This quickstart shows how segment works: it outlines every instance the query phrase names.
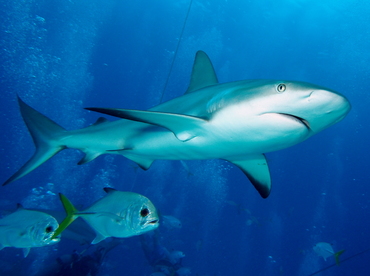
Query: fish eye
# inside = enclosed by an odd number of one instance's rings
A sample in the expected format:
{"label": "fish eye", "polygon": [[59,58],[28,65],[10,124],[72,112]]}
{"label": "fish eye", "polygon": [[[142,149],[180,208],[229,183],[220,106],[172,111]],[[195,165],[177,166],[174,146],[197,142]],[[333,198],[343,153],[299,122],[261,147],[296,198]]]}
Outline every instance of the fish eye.
{"label": "fish eye", "polygon": [[52,226],[48,226],[45,230],[46,233],[49,233],[53,231],[53,227]]}
{"label": "fish eye", "polygon": [[149,210],[147,208],[143,208],[140,212],[140,215],[143,217],[145,217],[149,215]]}
{"label": "fish eye", "polygon": [[276,88],[277,92],[281,93],[285,91],[286,89],[286,85],[282,83],[280,84],[278,84]]}

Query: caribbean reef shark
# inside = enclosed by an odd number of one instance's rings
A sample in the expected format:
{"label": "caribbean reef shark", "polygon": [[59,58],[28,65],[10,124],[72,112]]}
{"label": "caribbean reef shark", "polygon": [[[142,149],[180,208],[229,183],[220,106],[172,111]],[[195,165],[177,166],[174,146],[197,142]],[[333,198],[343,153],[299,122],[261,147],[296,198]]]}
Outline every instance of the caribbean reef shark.
{"label": "caribbean reef shark", "polygon": [[29,161],[3,184],[8,184],[26,175],[63,149],[72,148],[80,150],[86,154],[78,164],[84,164],[103,154],[118,154],[130,159],[144,169],[148,169],[155,159],[183,160],[224,159],[234,164],[242,170],[263,198],[269,197],[271,187],[271,181],[269,169],[264,153],[287,148],[303,141],[315,134],[343,119],[350,110],[351,106],[347,99],[334,91],[315,85],[298,81],[252,80],[238,81],[220,84],[209,57],[201,50],[196,54],[189,86],[185,94],[154,107],[146,111],[110,108],[86,108],[88,109],[124,119],[111,122],[101,117],[93,125],[79,130],[67,131],[19,99],[20,111],[36,145],[36,151]]}

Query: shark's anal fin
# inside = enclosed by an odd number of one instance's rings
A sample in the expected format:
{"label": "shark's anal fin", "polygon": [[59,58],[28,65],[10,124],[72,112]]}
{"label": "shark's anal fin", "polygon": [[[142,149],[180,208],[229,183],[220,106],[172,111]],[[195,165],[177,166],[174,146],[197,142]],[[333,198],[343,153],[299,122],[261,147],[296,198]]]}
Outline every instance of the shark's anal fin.
{"label": "shark's anal fin", "polygon": [[218,80],[212,64],[207,54],[202,51],[198,51],[195,58],[192,71],[189,87],[185,93],[190,93],[205,87],[213,85],[218,84]]}
{"label": "shark's anal fin", "polygon": [[83,158],[76,164],[81,165],[82,165],[89,162],[93,160],[102,154],[101,152],[95,152],[89,151],[85,151],[85,154]]}
{"label": "shark's anal fin", "polygon": [[84,108],[91,111],[98,112],[121,118],[163,127],[173,132],[178,139],[184,142],[188,141],[201,134],[204,124],[208,122],[208,121],[202,118],[187,115],[171,113],[152,111],[146,111],[125,109],[103,108]]}
{"label": "shark's anal fin", "polygon": [[260,154],[261,155],[253,155],[247,159],[234,161],[235,160],[227,160],[234,164],[241,169],[248,178],[259,193],[263,199],[269,196],[271,189],[271,179],[268,164],[266,159],[264,155]]}

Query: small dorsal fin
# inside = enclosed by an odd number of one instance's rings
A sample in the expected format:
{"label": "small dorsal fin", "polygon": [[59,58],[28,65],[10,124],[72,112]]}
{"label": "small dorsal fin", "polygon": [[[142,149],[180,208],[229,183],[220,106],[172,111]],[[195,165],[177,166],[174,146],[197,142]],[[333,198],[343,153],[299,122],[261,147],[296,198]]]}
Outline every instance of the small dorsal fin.
{"label": "small dorsal fin", "polygon": [[195,58],[192,71],[189,87],[185,93],[190,93],[199,89],[209,86],[213,85],[218,84],[218,80],[212,64],[207,54],[202,51],[198,51]]}
{"label": "small dorsal fin", "polygon": [[103,123],[109,122],[109,120],[103,117],[99,117],[95,123],[91,125],[95,126]]}
{"label": "small dorsal fin", "polygon": [[113,192],[118,191],[116,189],[108,187],[104,187],[106,188],[103,188],[106,193],[109,194]]}

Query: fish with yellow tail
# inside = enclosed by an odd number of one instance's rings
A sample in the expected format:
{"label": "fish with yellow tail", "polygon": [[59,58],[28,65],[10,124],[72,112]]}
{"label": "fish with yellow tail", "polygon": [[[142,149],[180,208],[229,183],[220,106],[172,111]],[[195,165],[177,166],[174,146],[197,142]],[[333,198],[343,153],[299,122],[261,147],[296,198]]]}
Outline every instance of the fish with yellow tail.
{"label": "fish with yellow tail", "polygon": [[313,248],[317,255],[323,257],[326,262],[327,257],[334,256],[337,265],[339,265],[340,264],[339,257],[345,250],[341,250],[337,252],[334,251],[331,244],[326,242],[318,242]]}
{"label": "fish with yellow tail", "polygon": [[155,229],[159,226],[159,218],[156,208],[150,200],[144,196],[136,193],[120,191],[110,188],[103,188],[107,195],[97,201],[90,207],[82,211],[78,211],[68,199],[63,194],[59,194],[62,203],[67,214],[67,216],[61,223],[54,236],[61,234],[74,220],[80,217],[86,221],[96,233],[96,237],[91,244],[95,244],[109,237],[124,238],[142,234]]}
{"label": "fish with yellow tail", "polygon": [[42,212],[24,209],[19,203],[16,211],[0,220],[0,250],[6,247],[22,248],[23,250],[24,257],[27,257],[32,247],[39,247],[54,244],[60,241],[59,234],[55,234],[55,232],[59,226],[55,218],[47,214]]}

